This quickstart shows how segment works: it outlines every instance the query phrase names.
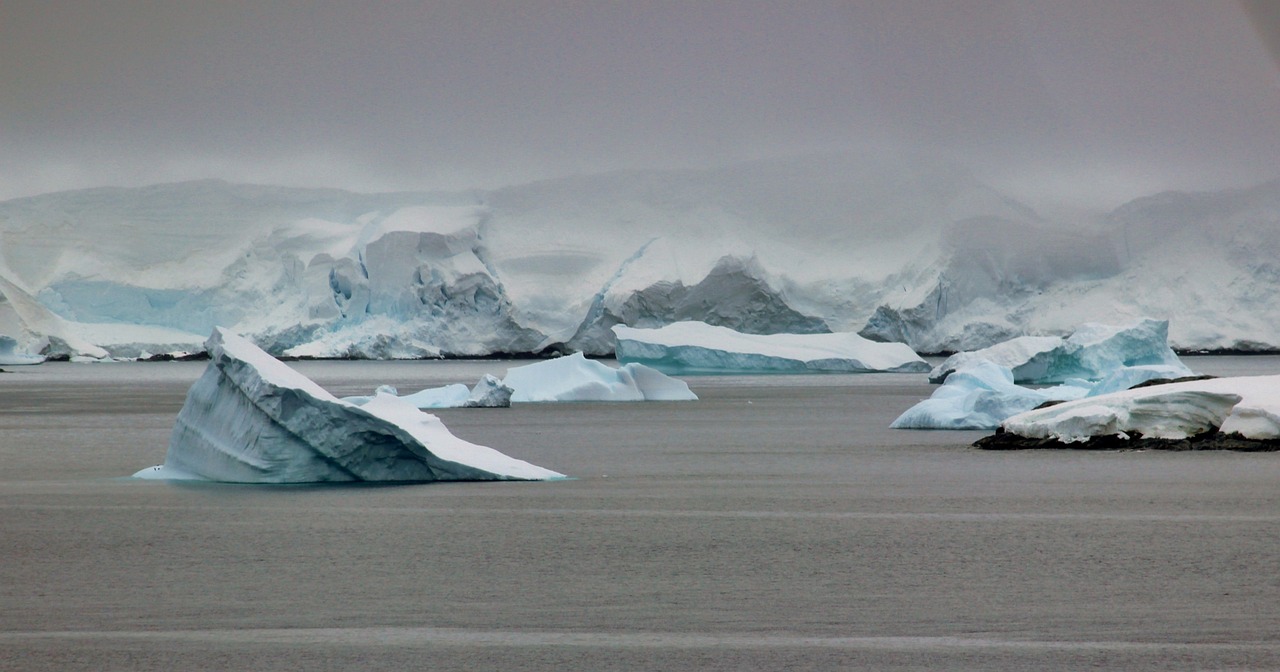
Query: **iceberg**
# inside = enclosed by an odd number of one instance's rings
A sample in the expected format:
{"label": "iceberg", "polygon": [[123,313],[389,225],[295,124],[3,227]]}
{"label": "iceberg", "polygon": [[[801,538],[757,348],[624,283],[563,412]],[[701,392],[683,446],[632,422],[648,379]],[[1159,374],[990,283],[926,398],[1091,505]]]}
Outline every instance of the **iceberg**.
{"label": "iceberg", "polygon": [[176,421],[164,464],[135,473],[140,478],[189,479],[239,483],[406,482],[556,479],[563,475],[454,437],[440,420],[383,389],[360,405],[340,400],[244,338],[217,327],[205,344],[211,360],[202,377],[192,386]]}
{"label": "iceberg", "polygon": [[929,370],[928,364],[906,345],[899,343],[880,343],[871,341],[853,333],[755,335],[694,321],[673,323],[657,329],[642,329],[619,325],[612,327],[617,340],[616,352],[619,362],[642,363],[664,372],[689,374],[698,373],[852,373],[875,372],[920,372]]}
{"label": "iceberg", "polygon": [[8,365],[12,366],[25,365],[33,365],[43,363],[46,358],[41,355],[34,355],[18,351],[18,344],[16,340],[11,337],[0,335],[0,365]]}
{"label": "iceberg", "polygon": [[1111,448],[1116,447],[1224,448],[1278,450],[1280,443],[1280,375],[1221,378],[1154,385],[1086,398],[1019,414],[1004,420],[998,433],[975,444],[980,447],[998,449],[1037,447]]}
{"label": "iceberg", "polygon": [[395,396],[419,409],[468,408],[500,408],[509,407],[512,390],[491,374],[485,374],[473,389],[468,389],[465,385],[458,383],[435,388],[427,388],[411,394],[400,396],[397,389],[389,385],[378,386],[373,395],[344,397],[342,400],[361,406],[380,394]]}
{"label": "iceberg", "polygon": [[1036,389],[1016,385],[1009,368],[987,361],[979,361],[953,373],[929,398],[918,403],[899,416],[889,427],[897,429],[993,429],[1008,417],[1033,409],[1047,402],[1073,400],[1084,396],[1091,390],[1086,381],[1075,381],[1050,388]]}
{"label": "iceberg", "polygon": [[516,402],[623,401],[684,401],[698,399],[686,383],[668,376],[650,367],[634,363],[626,364],[616,369],[594,360],[586,359],[582,352],[567,356],[509,369],[501,383],[513,390],[509,401]]}
{"label": "iceberg", "polygon": [[[1121,327],[1085,323],[1068,338],[1023,336],[981,350],[955,354],[931,371],[930,382],[943,382],[940,388],[897,418],[890,427],[904,429],[994,429],[1007,418],[1034,409],[1042,404],[1098,396],[1157,379],[1176,379],[1194,375],[1166,344],[1168,322],[1146,319]],[[1018,384],[1061,383],[1057,386],[1035,389]]]}
{"label": "iceberg", "polygon": [[1061,383],[1071,379],[1098,380],[1121,368],[1154,365],[1180,370],[1182,375],[1194,375],[1180,361],[1168,344],[1168,321],[1145,318],[1121,327],[1086,322],[1067,338],[1026,336],[1014,338],[983,349],[953,355],[930,371],[930,382],[941,383],[953,372],[975,361],[988,361],[1011,369],[1015,383],[1047,384]]}

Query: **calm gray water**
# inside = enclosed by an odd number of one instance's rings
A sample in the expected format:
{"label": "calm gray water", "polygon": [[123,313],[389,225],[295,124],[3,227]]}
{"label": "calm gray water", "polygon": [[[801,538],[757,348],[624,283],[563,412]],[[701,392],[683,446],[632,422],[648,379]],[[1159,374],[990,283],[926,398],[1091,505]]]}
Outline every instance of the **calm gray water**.
{"label": "calm gray water", "polygon": [[[980,452],[966,446],[983,433],[894,431],[885,427],[898,413],[933,390],[921,375],[690,378],[701,401],[686,403],[526,405],[510,409],[464,409],[439,412],[455,434],[576,477],[563,482],[361,487],[182,486],[122,478],[163,459],[172,420],[203,363],[94,365],[51,364],[0,374],[0,669],[99,670],[398,670],[875,669],[1280,669],[1280,454]],[[367,392],[382,382],[404,391],[504,372],[505,362],[307,363],[296,366],[339,395]],[[1280,358],[1188,358],[1193,368],[1210,373],[1280,372]]]}

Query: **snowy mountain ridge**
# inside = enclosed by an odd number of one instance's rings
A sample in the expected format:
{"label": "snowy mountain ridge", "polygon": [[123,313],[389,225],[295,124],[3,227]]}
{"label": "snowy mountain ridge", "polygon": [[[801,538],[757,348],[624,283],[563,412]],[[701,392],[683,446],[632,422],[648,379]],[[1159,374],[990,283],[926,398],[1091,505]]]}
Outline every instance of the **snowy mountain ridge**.
{"label": "snowy mountain ridge", "polygon": [[561,179],[489,191],[377,194],[233,184],[211,180],[129,189],[104,188],[51,194],[0,202],[0,331],[33,353],[128,357],[198,348],[215,325],[246,334],[275,355],[388,358],[577,351],[607,355],[613,348],[612,326],[652,327],[693,319],[752,333],[856,331],[876,340],[901,341],[922,352],[976,349],[1018,334],[1067,334],[1080,322],[1122,322],[1145,316],[1170,320],[1170,343],[1178,348],[1280,348],[1280,181],[1228,192],[1158,195],[1129,203],[1109,214],[1101,228],[1046,223],[1029,207],[957,171],[907,162],[874,165],[845,156],[754,163],[702,171],[637,171]]}

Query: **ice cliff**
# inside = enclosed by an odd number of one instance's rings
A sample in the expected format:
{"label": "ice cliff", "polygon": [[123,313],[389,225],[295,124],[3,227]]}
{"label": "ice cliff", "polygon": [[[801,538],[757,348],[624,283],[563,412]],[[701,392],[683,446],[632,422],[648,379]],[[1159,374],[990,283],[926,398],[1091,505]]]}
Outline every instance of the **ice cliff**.
{"label": "ice cliff", "polygon": [[102,188],[0,202],[0,334],[15,339],[19,351],[52,355],[132,357],[197,349],[214,325],[226,325],[276,355],[393,358],[577,351],[608,355],[614,348],[613,325],[654,328],[681,321],[700,321],[752,334],[858,332],[870,339],[905,343],[917,352],[972,350],[1025,334],[1063,335],[1083,321],[1120,322],[1141,315],[1175,318],[1169,342],[1177,348],[1280,348],[1280,295],[1268,289],[1280,282],[1280,182],[1210,194],[1162,194],[1132,202],[1107,215],[1101,224],[1047,221],[1024,204],[948,167],[913,158],[810,157],[701,170],[637,171],[567,178],[485,191],[369,194],[204,181],[130,189]]}
{"label": "ice cliff", "polygon": [[206,345],[212,359],[201,378],[192,387],[176,421],[163,466],[138,471],[136,476],[146,478],[189,479],[239,483],[296,483],[361,481],[412,482],[471,480],[539,480],[557,478],[562,475],[454,437],[438,419],[391,394],[380,393],[358,405],[340,400],[243,338],[216,327]]}

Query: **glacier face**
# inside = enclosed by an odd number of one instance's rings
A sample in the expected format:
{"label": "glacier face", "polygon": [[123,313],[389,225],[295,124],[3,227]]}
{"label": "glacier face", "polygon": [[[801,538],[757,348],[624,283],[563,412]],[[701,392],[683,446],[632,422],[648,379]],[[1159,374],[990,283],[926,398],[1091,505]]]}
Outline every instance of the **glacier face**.
{"label": "glacier face", "polygon": [[216,327],[206,346],[212,359],[200,379],[192,386],[176,421],[163,466],[138,471],[138,477],[188,479],[238,483],[297,483],[365,481],[418,482],[461,480],[545,480],[562,475],[454,437],[437,418],[383,389],[359,405],[337,399],[314,383],[240,337]]}
{"label": "glacier face", "polygon": [[911,159],[871,162],[849,157],[811,157],[702,170],[629,172],[561,179],[488,191],[374,194],[197,182],[132,189],[94,189],[0,202],[0,331],[29,353],[127,357],[197,349],[214,324],[225,325],[280,356],[394,358],[578,351],[602,356],[614,352],[613,325],[650,328],[690,319],[758,334],[857,332],[873,340],[904,342],[918,352],[973,350],[1022,335],[1064,335],[1083,321],[1120,322],[1143,314],[1172,320],[1169,340],[1176,348],[1280,348],[1280,296],[1271,290],[1280,280],[1280,182],[1214,194],[1163,194],[1135,201],[1111,213],[1101,228],[1045,221],[1029,208],[954,170]]}
{"label": "glacier face", "polygon": [[655,329],[644,329],[622,326],[613,327],[617,340],[616,352],[619,362],[644,364],[668,373],[815,373],[920,372],[928,370],[928,364],[905,345],[898,343],[877,343],[852,333],[826,334],[793,334],[785,333],[766,335],[744,334],[728,328],[690,321],[671,324]]}

